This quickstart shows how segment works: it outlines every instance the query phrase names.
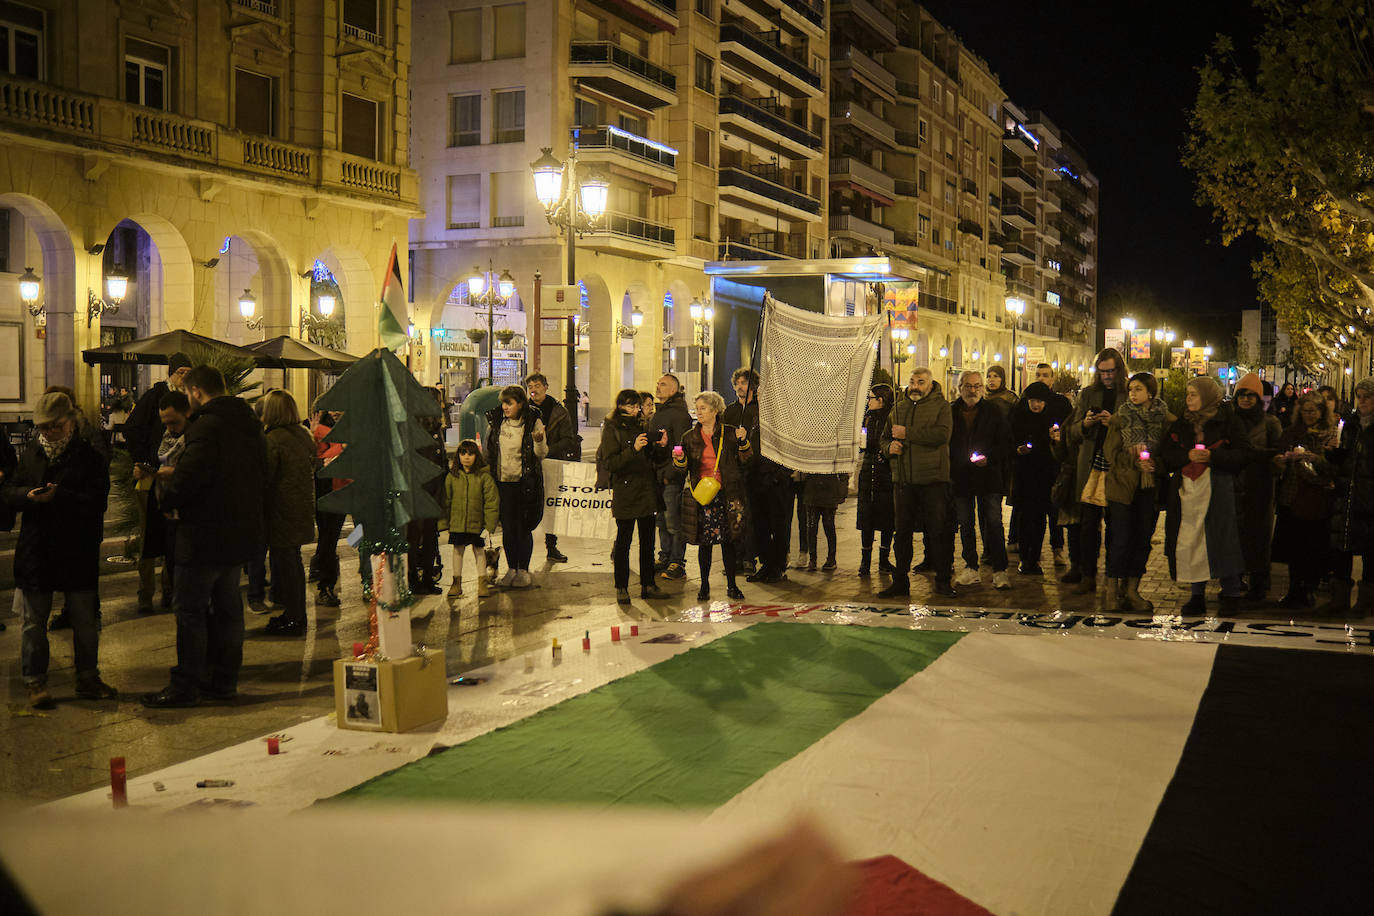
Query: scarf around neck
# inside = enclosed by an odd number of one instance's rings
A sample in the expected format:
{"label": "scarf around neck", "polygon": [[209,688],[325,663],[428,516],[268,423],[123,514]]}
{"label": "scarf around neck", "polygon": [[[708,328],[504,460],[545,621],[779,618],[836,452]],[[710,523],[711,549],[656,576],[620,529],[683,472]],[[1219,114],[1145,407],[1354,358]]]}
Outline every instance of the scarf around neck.
{"label": "scarf around neck", "polygon": [[1167,404],[1160,397],[1155,397],[1138,406],[1128,399],[1118,410],[1118,415],[1122,417],[1122,440],[1128,445],[1140,444],[1149,449],[1154,448],[1162,438],[1168,414]]}

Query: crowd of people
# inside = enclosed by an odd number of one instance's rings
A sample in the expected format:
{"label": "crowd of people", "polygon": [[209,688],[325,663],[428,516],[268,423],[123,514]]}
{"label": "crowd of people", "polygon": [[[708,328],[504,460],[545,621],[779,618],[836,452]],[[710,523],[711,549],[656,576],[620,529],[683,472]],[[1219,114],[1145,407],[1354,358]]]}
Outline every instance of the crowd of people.
{"label": "crowd of people", "polygon": [[[1359,592],[1352,594],[1353,558],[1374,543],[1374,377],[1355,385],[1355,409],[1341,417],[1333,390],[1270,392],[1253,373],[1240,380],[1231,399],[1210,376],[1189,379],[1180,416],[1169,411],[1152,372],[1131,373],[1119,351],[1098,354],[1091,384],[1077,392],[1045,364],[1019,395],[1008,388],[1004,369],[962,373],[952,400],[927,368],[913,369],[904,388],[874,384],[863,411],[856,489],[860,579],[885,578],[877,598],[905,597],[914,574],[930,574],[936,596],[980,586],[985,565],[995,590],[1063,566],[1059,580],[1087,597],[1105,576],[1103,608],[1148,613],[1153,603],[1141,591],[1161,510],[1170,576],[1191,593],[1182,613],[1206,614],[1208,583],[1218,581],[1223,615],[1268,599],[1273,561],[1290,569],[1282,609],[1313,609],[1323,588],[1330,595],[1317,614],[1374,613],[1374,564],[1363,566]],[[227,393],[221,372],[175,353],[166,378],[137,400],[122,427],[143,528],[137,597],[140,614],[170,609],[176,620],[177,660],[165,689],[141,697],[148,707],[182,707],[236,696],[245,632],[241,582],[246,571],[249,611],[280,610],[263,628],[267,635],[302,636],[308,627],[307,581],[316,581],[315,606],[338,607],[338,541],[346,518],[319,508],[319,499],[349,482],[319,475],[347,446],[327,440],[338,413],[301,414],[290,392],[271,389],[253,405]],[[664,374],[652,392],[622,389],[602,427],[596,455],[597,488],[609,490],[616,534],[611,552],[616,600],[629,604],[632,542],[641,599],[669,598],[658,582],[687,579],[686,547],[697,547],[698,600],[709,600],[716,555],[729,599],[745,598],[738,580],[777,584],[794,568],[825,572],[839,568],[836,510],[850,495],[849,474],[799,474],[760,453],[759,375],[744,367],[733,374],[734,400],[703,390],[690,403],[678,377]],[[73,637],[77,696],[102,700],[116,695],[99,670],[99,554],[111,484],[109,439],[77,406],[72,391],[55,386],[42,396],[33,416],[37,434],[20,456],[0,442],[0,530],[22,525],[15,552],[16,610],[22,621],[21,668],[32,706],[49,709],[47,635],[54,594],[62,591]],[[443,533],[452,547],[450,598],[461,597],[469,552],[478,596],[532,586],[533,541],[544,514],[544,460],[581,461],[581,438],[542,374],[501,389],[484,440],[463,439],[450,459],[440,417],[419,417],[431,440],[420,452],[437,466],[426,488],[442,510],[438,518],[413,520],[407,530],[411,592],[441,594]],[[487,543],[499,530],[506,574],[491,582],[498,551]],[[566,562],[555,535],[547,534],[545,562]],[[316,541],[308,575],[300,551]]]}

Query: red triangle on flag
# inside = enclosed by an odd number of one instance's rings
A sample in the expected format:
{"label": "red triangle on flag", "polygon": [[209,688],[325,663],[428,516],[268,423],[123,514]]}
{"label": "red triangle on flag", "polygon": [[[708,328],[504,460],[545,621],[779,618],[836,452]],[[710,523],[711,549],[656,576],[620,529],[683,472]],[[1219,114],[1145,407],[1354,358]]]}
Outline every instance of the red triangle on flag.
{"label": "red triangle on flag", "polygon": [[889,855],[853,863],[861,871],[860,886],[845,916],[912,916],[917,913],[932,916],[993,916],[988,910],[964,897],[946,885],[930,877],[896,857]]}

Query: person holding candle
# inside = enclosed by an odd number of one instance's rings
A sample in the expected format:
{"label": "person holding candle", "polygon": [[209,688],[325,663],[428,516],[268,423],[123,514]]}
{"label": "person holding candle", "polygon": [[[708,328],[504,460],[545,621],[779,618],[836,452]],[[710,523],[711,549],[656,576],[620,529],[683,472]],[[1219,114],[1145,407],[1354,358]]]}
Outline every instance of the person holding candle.
{"label": "person holding candle", "polygon": [[1181,610],[1184,615],[1202,615],[1206,612],[1205,589],[1209,579],[1221,580],[1221,612],[1230,616],[1237,612],[1245,586],[1242,577],[1245,568],[1236,503],[1236,477],[1250,461],[1252,451],[1246,432],[1229,405],[1222,403],[1222,387],[1211,377],[1199,376],[1187,382],[1185,415],[1168,427],[1153,461],[1172,476],[1169,483],[1165,549],[1175,581],[1190,585],[1192,595]]}
{"label": "person holding candle", "polygon": [[1325,400],[1313,392],[1299,398],[1293,423],[1282,433],[1276,452],[1268,462],[1279,476],[1272,559],[1288,564],[1290,588],[1278,604],[1282,609],[1297,610],[1310,607],[1317,587],[1330,562],[1331,524],[1335,493],[1335,465],[1327,458],[1338,442],[1336,423]]}
{"label": "person holding candle", "polygon": [[629,555],[631,539],[638,529],[640,593],[644,599],[668,597],[654,582],[654,519],[662,504],[662,491],[657,482],[655,462],[659,454],[668,452],[667,430],[660,430],[656,441],[650,441],[648,428],[641,417],[642,399],[638,391],[626,388],[617,393],[615,413],[603,424],[600,445],[597,452],[598,468],[609,476],[612,490],[612,514],[618,527],[612,553],[616,598],[620,604],[629,604]]}
{"label": "person holding candle", "polygon": [[533,550],[532,533],[542,519],[544,507],[544,487],[541,461],[549,455],[549,447],[541,414],[529,402],[525,389],[517,385],[510,385],[501,389],[499,405],[487,413],[489,428],[486,446],[487,461],[497,481],[501,529],[508,569],[498,584],[503,587],[525,588],[534,584],[528,568]]}
{"label": "person holding candle", "polygon": [[1278,419],[1264,412],[1261,382],[1257,374],[1252,372],[1241,378],[1234,393],[1234,410],[1246,432],[1253,450],[1253,459],[1237,478],[1237,490],[1241,519],[1242,544],[1245,556],[1249,587],[1245,597],[1251,601],[1263,601],[1267,596],[1270,583],[1271,550],[1275,517],[1275,493],[1276,477],[1271,460],[1278,452],[1280,439],[1284,430]]}
{"label": "person holding candle", "polygon": [[970,586],[980,583],[979,556],[975,535],[975,514],[984,549],[993,568],[993,586],[998,589],[1009,589],[1011,585],[1007,572],[1008,559],[1002,520],[1002,502],[1011,450],[1011,434],[1004,409],[983,397],[983,379],[979,372],[964,371],[959,380],[959,398],[952,406],[952,430],[949,444],[950,471],[965,568],[955,581],[955,585]]}
{"label": "person holding candle", "polygon": [[[1330,455],[1335,464],[1336,490],[1335,513],[1333,517],[1333,575],[1331,601],[1323,610],[1332,615],[1366,616],[1374,612],[1374,378],[1366,377],[1355,386],[1356,410],[1346,418],[1340,433],[1339,448]],[[1357,553],[1363,558],[1362,575],[1358,598],[1352,610],[1351,603],[1353,557]]]}
{"label": "person holding candle", "polygon": [[1176,420],[1158,394],[1158,383],[1152,373],[1142,372],[1131,376],[1127,388],[1127,399],[1110,421],[1103,451],[1109,466],[1105,483],[1108,531],[1106,568],[1108,608],[1147,613],[1153,609],[1153,604],[1139,594],[1139,584],[1145,573],[1158,514],[1155,453],[1166,428]]}
{"label": "person holding candle", "polygon": [[[736,584],[736,548],[745,531],[744,464],[753,453],[745,428],[727,425],[720,420],[726,405],[718,393],[707,391],[699,394],[695,401],[697,423],[682,436],[681,450],[674,449],[673,463],[679,480],[686,476],[687,485],[680,493],[684,534],[688,542],[697,545],[701,584],[697,596],[702,602],[710,598],[709,576],[714,545],[720,544],[727,585],[727,596],[738,601],[745,597]],[[704,479],[714,480],[715,486],[699,486]]]}
{"label": "person holding candle", "polygon": [[1046,383],[1036,381],[1026,388],[1017,404],[1013,407],[1009,418],[1012,440],[1016,444],[1014,463],[1014,485],[1018,510],[1012,514],[1018,528],[1017,539],[1020,550],[1019,573],[1029,576],[1043,576],[1040,560],[1047,523],[1051,510],[1051,488],[1059,472],[1060,462],[1053,455],[1050,434],[1052,428],[1064,415],[1052,412],[1054,394]]}
{"label": "person holding candle", "polygon": [[861,562],[857,573],[862,577],[870,576],[874,531],[880,532],[879,573],[892,573],[893,567],[889,557],[894,526],[892,491],[892,475],[888,456],[881,447],[881,435],[893,405],[894,393],[891,385],[877,384],[870,390],[861,430],[861,462],[858,480],[858,499],[856,523],[861,535]]}
{"label": "person holding candle", "polygon": [[1118,350],[1106,347],[1095,358],[1095,380],[1081,395],[1073,415],[1063,428],[1066,449],[1075,468],[1075,491],[1080,522],[1077,532],[1078,559],[1060,581],[1069,584],[1077,583],[1075,593],[1087,595],[1096,592],[1098,562],[1100,557],[1105,499],[1095,487],[1094,471],[1106,472],[1103,450],[1109,423],[1117,408],[1126,402],[1127,362]]}

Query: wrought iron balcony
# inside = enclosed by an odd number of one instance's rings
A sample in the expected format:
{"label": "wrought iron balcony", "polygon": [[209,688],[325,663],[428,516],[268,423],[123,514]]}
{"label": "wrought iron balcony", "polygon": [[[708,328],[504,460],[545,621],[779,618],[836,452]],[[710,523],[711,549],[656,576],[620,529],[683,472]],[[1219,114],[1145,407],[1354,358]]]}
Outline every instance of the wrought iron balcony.
{"label": "wrought iron balcony", "polygon": [[572,128],[572,135],[578,149],[612,149],[621,151],[644,161],[672,169],[676,168],[677,153],[663,145],[612,126]]}
{"label": "wrought iron balcony", "polygon": [[736,167],[723,167],[719,170],[718,183],[719,188],[735,187],[761,196],[797,210],[814,215],[819,215],[821,211],[821,202],[813,197],[790,189],[775,181]]}
{"label": "wrought iron balcony", "polygon": [[673,73],[611,42],[572,42],[570,49],[570,64],[574,75],[583,79],[589,85],[643,108],[659,108],[676,102],[676,79]]}
{"label": "wrought iron balcony", "polygon": [[823,138],[754,102],[734,93],[720,96],[717,112],[721,115],[737,115],[807,148],[819,151],[825,146]]}
{"label": "wrought iron balcony", "polygon": [[[765,61],[781,72],[817,90],[822,88],[823,80],[820,74],[812,70],[788,51],[783,50],[776,38],[768,38],[747,29],[737,23],[728,23],[720,25],[719,44],[724,45],[734,43]],[[771,32],[769,36],[777,36],[778,32]]]}

